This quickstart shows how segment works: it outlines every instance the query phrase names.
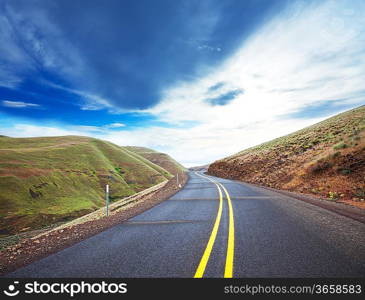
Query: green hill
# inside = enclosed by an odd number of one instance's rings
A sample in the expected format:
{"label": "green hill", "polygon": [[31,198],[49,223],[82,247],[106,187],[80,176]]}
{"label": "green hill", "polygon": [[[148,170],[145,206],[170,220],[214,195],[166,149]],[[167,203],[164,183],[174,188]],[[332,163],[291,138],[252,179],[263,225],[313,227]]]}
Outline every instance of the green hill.
{"label": "green hill", "polygon": [[106,184],[110,185],[110,196],[112,200],[128,196],[161,182],[172,177],[168,171],[123,147],[108,142],[88,137],[72,136],[59,137],[22,138],[0,137],[0,235],[6,235],[42,227],[59,221],[63,221],[74,218],[96,209],[104,205],[104,189]]}
{"label": "green hill", "polygon": [[174,175],[178,173],[186,171],[186,168],[184,167],[168,155],[164,153],[161,153],[151,149],[143,147],[127,146],[126,149],[143,157],[149,161],[159,166],[168,171],[172,174]]}
{"label": "green hill", "polygon": [[346,202],[350,204],[365,208],[365,106],[345,112],[293,133],[245,150],[226,158],[217,161],[210,165],[208,170],[210,174],[222,177],[231,178],[281,189],[313,194],[333,200]]}

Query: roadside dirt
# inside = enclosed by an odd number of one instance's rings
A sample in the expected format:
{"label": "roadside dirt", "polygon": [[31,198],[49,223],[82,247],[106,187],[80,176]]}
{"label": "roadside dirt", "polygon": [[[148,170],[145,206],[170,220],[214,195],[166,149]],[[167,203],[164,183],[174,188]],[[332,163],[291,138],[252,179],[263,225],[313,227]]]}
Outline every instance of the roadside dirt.
{"label": "roadside dirt", "polygon": [[296,152],[283,151],[280,147],[264,151],[253,151],[215,162],[209,166],[208,174],[273,188],[312,195],[333,201],[345,203],[365,210],[365,134],[364,131],[354,145],[349,144],[342,149],[334,149],[333,144],[321,144]]}
{"label": "roadside dirt", "polygon": [[70,226],[64,225],[32,238],[28,238],[15,245],[9,247],[0,252],[0,275],[3,275],[45,257],[57,252],[85,239],[123,222],[147,210],[169,198],[177,192],[186,184],[188,177],[186,173],[179,174],[181,188],[178,187],[175,178],[171,179],[160,189],[144,195],[138,201],[129,203],[121,208],[116,207],[113,213],[107,217],[102,217],[97,219],[93,218],[80,221],[74,220]]}

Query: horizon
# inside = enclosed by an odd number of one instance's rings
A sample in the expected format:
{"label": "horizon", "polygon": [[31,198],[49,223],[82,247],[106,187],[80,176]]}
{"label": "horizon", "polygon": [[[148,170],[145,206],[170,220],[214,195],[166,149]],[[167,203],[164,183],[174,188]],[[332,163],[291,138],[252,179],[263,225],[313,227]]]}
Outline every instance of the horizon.
{"label": "horizon", "polygon": [[[77,137],[94,138],[93,136],[85,135],[79,136],[81,135],[74,135],[54,136],[36,136],[18,137],[2,135],[0,135],[1,136],[11,138],[43,138],[62,137],[66,137],[70,136]],[[292,132],[290,132],[284,136],[288,135],[294,134],[296,132],[311,126],[317,124],[322,121],[324,121],[332,117],[337,115],[336,113],[335,115],[329,116],[329,117],[312,124],[310,124],[306,127],[304,127]],[[198,167],[209,165],[215,162],[216,161],[212,161],[205,164],[198,165],[194,165],[186,166],[182,164],[183,166],[187,168]],[[264,141],[261,143],[253,145],[247,148],[242,149],[239,151],[243,151],[266,143],[272,141],[272,140],[266,140],[268,141]],[[365,105],[360,105],[360,106],[344,111],[345,112],[365,106]],[[222,159],[238,153],[239,152],[235,152],[235,153],[228,154],[227,156],[220,158]],[[135,145],[120,145],[118,146],[127,147],[135,147]],[[273,139],[279,138],[284,137],[280,136]],[[156,150],[151,148],[145,147],[152,150]],[[103,140],[101,137],[97,139]],[[145,146],[136,146],[139,147],[143,147]],[[168,153],[164,153],[168,155],[170,154]],[[339,114],[343,113],[344,112],[340,112]]]}
{"label": "horizon", "polygon": [[166,153],[186,167],[201,166],[314,124],[342,112],[364,105],[365,81],[365,1],[274,1],[264,0],[220,2],[216,0],[173,2],[161,0],[152,3],[148,1],[87,1],[45,1],[1,0],[0,8],[0,135],[15,137],[29,137],[79,135],[103,139],[121,146],[142,146]]}

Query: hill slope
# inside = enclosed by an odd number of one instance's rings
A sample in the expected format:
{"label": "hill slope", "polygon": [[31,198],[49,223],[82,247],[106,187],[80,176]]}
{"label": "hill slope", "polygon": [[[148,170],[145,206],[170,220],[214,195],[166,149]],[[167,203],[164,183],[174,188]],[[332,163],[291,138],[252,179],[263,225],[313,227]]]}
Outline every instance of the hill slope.
{"label": "hill slope", "polygon": [[203,165],[191,167],[188,169],[191,171],[195,171],[206,172],[208,170],[209,166],[209,164],[205,165]]}
{"label": "hill slope", "polygon": [[158,152],[154,150],[148,148],[142,147],[127,146],[125,148],[134,153],[136,153],[151,162],[159,166],[168,171],[172,174],[174,175],[178,173],[180,173],[186,170],[185,167],[184,167],[168,155],[167,154]]}
{"label": "hill slope", "polygon": [[365,198],[365,105],[358,108],[348,111],[291,134],[245,150],[227,158],[217,161],[210,165],[208,173],[214,175],[272,187],[282,189],[318,195],[335,200],[343,200],[361,207],[365,204],[360,200]]}
{"label": "hill slope", "polygon": [[110,196],[111,200],[128,196],[172,177],[169,172],[136,154],[131,155],[128,150],[108,142],[92,138],[75,136],[59,137],[21,138],[0,137],[0,235],[5,235],[40,227],[79,216],[96,209],[104,204],[104,190],[106,183],[110,185]]}

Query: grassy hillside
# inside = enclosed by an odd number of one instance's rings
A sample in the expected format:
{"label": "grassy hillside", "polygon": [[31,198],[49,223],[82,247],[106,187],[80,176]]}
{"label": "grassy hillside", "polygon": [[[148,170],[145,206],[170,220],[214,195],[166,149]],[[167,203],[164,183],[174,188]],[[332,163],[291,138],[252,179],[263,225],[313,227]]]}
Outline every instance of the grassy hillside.
{"label": "grassy hillside", "polygon": [[127,146],[129,147],[124,147],[133,153],[135,153],[143,157],[149,161],[159,166],[168,171],[172,174],[174,175],[179,172],[186,171],[186,169],[180,164],[168,155],[167,154],[158,152],[148,148],[143,147],[139,147]]}
{"label": "grassy hillside", "polygon": [[104,188],[106,184],[110,185],[110,196],[111,200],[128,196],[172,177],[169,172],[138,155],[124,148],[105,141],[86,137],[72,136],[59,137],[21,138],[0,137],[0,235],[5,235],[40,227],[79,216],[96,209],[104,204]]}
{"label": "grassy hillside", "polygon": [[342,200],[361,207],[365,205],[361,199],[365,199],[365,105],[338,115],[314,125],[288,135],[245,150],[234,155],[218,161],[210,165],[208,172],[215,175],[292,191],[314,194],[334,200]]}

